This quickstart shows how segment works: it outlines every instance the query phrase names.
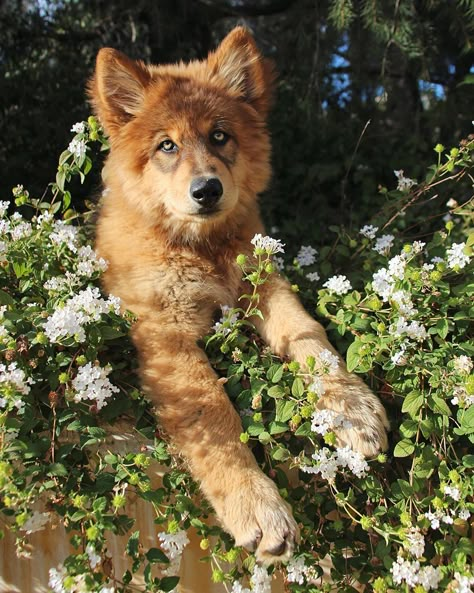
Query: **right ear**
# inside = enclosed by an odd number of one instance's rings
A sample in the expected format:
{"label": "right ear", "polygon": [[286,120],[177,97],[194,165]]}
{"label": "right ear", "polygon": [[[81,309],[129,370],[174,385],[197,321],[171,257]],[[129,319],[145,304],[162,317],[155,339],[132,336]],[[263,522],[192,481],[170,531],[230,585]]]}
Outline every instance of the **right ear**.
{"label": "right ear", "polygon": [[134,61],[115,49],[109,48],[103,48],[98,53],[95,73],[89,84],[88,90],[95,112],[108,134],[112,135],[138,113],[144,98],[145,90],[151,79],[149,71],[143,62]]}

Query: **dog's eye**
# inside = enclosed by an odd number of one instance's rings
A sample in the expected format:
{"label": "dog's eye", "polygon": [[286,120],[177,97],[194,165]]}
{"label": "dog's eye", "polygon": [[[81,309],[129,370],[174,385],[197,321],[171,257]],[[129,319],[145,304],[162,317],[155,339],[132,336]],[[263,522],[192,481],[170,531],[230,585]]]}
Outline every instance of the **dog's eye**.
{"label": "dog's eye", "polygon": [[178,148],[176,144],[172,141],[170,139],[166,139],[159,144],[158,149],[164,152],[176,152]]}
{"label": "dog's eye", "polygon": [[229,135],[226,133],[220,130],[215,130],[217,131],[212,132],[210,138],[211,142],[215,145],[222,145],[226,144],[229,139]]}

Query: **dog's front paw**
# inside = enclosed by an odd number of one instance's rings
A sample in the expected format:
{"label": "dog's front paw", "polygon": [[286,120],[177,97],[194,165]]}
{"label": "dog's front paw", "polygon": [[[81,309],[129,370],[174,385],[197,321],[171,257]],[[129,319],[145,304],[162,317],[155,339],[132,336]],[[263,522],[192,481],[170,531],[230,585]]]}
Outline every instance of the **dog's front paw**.
{"label": "dog's front paw", "polygon": [[275,485],[269,478],[259,471],[252,471],[244,477],[226,497],[218,513],[225,529],[232,534],[237,545],[255,552],[256,559],[260,564],[268,565],[288,560],[292,556],[298,533],[298,527],[292,515],[290,507],[280,496]]}
{"label": "dog's front paw", "polygon": [[351,376],[351,381],[347,383],[342,383],[327,396],[323,396],[318,403],[318,408],[331,410],[343,416],[344,420],[342,427],[337,427],[335,431],[338,441],[338,446],[347,446],[367,457],[371,457],[388,448],[387,432],[389,424],[385,410],[380,401],[358,377]]}

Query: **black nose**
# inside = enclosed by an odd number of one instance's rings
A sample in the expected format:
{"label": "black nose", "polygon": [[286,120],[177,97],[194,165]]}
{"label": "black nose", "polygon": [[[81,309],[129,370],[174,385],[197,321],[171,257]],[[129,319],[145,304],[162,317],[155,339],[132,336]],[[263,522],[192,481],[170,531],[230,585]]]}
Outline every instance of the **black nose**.
{"label": "black nose", "polygon": [[190,187],[190,193],[194,201],[204,208],[210,208],[216,205],[223,193],[223,187],[221,181],[217,178],[212,178],[200,177],[193,180]]}

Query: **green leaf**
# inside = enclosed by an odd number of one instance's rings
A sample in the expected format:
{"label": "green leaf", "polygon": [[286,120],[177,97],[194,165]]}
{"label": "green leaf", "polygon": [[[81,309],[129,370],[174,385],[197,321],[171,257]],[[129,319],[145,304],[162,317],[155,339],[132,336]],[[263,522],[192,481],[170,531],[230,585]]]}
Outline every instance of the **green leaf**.
{"label": "green leaf", "polygon": [[435,326],[435,328],[437,331],[438,335],[444,339],[445,339],[448,333],[449,328],[449,324],[447,319],[444,318],[439,320],[438,321]]}
{"label": "green leaf", "polygon": [[137,529],[130,537],[127,543],[126,548],[126,552],[129,556],[134,557],[138,555],[139,545],[139,535],[140,533]]}
{"label": "green leaf", "polygon": [[393,453],[395,457],[406,457],[412,454],[415,450],[415,446],[413,442],[407,439],[404,439],[397,444],[394,449],[394,453]]}
{"label": "green leaf", "polygon": [[62,464],[60,463],[54,463],[49,465],[47,473],[48,476],[61,476],[63,477],[68,475],[69,473],[68,469]]}
{"label": "green leaf", "polygon": [[169,560],[167,556],[165,555],[163,551],[158,548],[150,548],[146,554],[145,555],[147,559],[150,563],[160,563],[169,564]]}
{"label": "green leaf", "polygon": [[179,582],[179,577],[172,576],[168,576],[160,580],[159,589],[165,593],[167,593],[175,588]]}
{"label": "green leaf", "polygon": [[289,454],[288,450],[283,447],[277,446],[279,447],[274,448],[271,453],[271,457],[276,461],[286,461],[290,456],[290,452]]}
{"label": "green leaf", "polygon": [[304,384],[301,378],[297,377],[296,377],[293,382],[291,390],[293,396],[300,398],[303,396],[305,390],[304,385]]}
{"label": "green leaf", "polygon": [[466,435],[474,432],[474,406],[471,405],[467,410],[463,410],[460,415],[461,417],[460,419],[461,427]]}
{"label": "green leaf", "polygon": [[275,399],[283,398],[286,394],[286,392],[284,388],[279,385],[275,385],[275,386],[270,387],[267,392],[269,396]]}
{"label": "green leaf", "polygon": [[3,305],[15,305],[15,301],[8,293],[3,290],[0,289],[0,304]]}
{"label": "green leaf", "polygon": [[451,411],[449,407],[446,403],[442,398],[434,394],[429,397],[429,403],[431,408],[434,412],[449,416],[451,416]]}
{"label": "green leaf", "polygon": [[424,398],[423,394],[418,391],[411,391],[406,397],[403,403],[402,408],[402,412],[407,413],[412,417],[415,417],[420,409],[424,403]]}
{"label": "green leaf", "polygon": [[313,434],[311,428],[311,422],[307,421],[300,425],[296,431],[295,430],[295,435],[298,436],[309,436]]}
{"label": "green leaf", "polygon": [[295,410],[297,405],[295,401],[281,400],[277,400],[276,405],[276,413],[275,420],[278,422],[284,423],[288,421],[295,414]]}
{"label": "green leaf", "polygon": [[277,383],[281,380],[283,373],[283,368],[284,368],[282,364],[275,364],[271,366],[270,367],[267,372],[267,379],[273,383]]}
{"label": "green leaf", "polygon": [[286,422],[273,421],[269,423],[269,431],[271,435],[284,433],[288,430],[288,426]]}
{"label": "green leaf", "polygon": [[362,345],[361,341],[357,337],[349,347],[347,351],[346,356],[347,367],[350,372],[354,371],[358,366],[360,362],[360,358],[359,352]]}

